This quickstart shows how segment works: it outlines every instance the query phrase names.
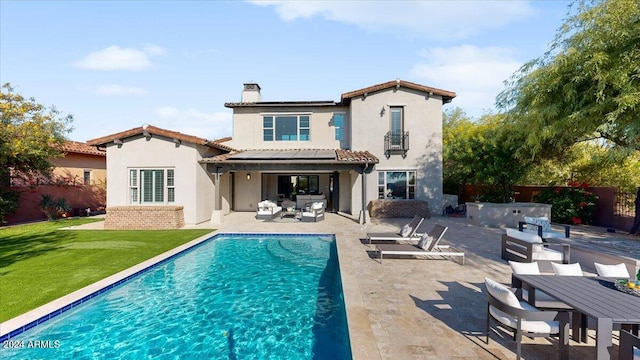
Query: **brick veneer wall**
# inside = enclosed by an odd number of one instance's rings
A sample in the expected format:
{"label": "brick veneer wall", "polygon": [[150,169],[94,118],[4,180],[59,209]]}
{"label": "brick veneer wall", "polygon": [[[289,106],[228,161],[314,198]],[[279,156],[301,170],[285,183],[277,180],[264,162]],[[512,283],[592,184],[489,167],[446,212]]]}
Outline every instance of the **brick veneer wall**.
{"label": "brick veneer wall", "polygon": [[145,230],[168,229],[177,229],[184,226],[184,219],[183,206],[115,206],[113,207],[108,207],[104,227],[105,229],[118,230]]}
{"label": "brick veneer wall", "polygon": [[415,200],[372,200],[369,206],[369,213],[372,218],[410,218],[416,215],[428,218],[430,217],[430,213],[428,205],[428,202]]}

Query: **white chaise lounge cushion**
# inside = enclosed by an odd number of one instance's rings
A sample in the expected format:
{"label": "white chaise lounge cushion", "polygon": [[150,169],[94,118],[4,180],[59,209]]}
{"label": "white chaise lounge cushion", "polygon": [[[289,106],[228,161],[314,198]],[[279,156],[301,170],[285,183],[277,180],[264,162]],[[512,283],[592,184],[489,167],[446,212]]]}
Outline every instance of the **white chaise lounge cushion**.
{"label": "white chaise lounge cushion", "polygon": [[594,262],[594,265],[596,269],[597,274],[602,277],[630,278],[630,276],[626,266],[624,263],[613,265],[607,265]]}
{"label": "white chaise lounge cushion", "polygon": [[579,263],[567,264],[551,263],[555,274],[561,276],[583,276],[583,272]]}
{"label": "white chaise lounge cushion", "polygon": [[[538,311],[536,308],[523,301],[521,303],[517,298],[507,287],[488,278],[485,278],[485,283],[487,290],[493,297],[510,306],[530,311]],[[554,334],[559,333],[559,324],[555,321],[529,321],[523,320],[521,324],[522,331],[540,333],[549,333]],[[517,322],[516,318],[490,305],[489,312],[494,318],[501,323],[512,328],[517,328]]]}

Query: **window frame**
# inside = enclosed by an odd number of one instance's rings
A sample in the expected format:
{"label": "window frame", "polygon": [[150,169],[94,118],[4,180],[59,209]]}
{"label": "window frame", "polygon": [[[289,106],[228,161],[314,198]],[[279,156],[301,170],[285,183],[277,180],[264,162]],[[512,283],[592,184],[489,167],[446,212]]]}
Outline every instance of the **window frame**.
{"label": "window frame", "polygon": [[[340,141],[344,141],[344,124],[346,112],[334,112],[333,115],[334,135],[334,139]],[[336,117],[338,114],[341,118],[341,123],[339,126],[336,122]]]}
{"label": "window frame", "polygon": [[[164,205],[176,203],[175,168],[157,168],[128,168],[128,203],[132,205]],[[159,172],[162,172],[161,178],[157,176]],[[161,186],[161,192],[157,191]],[[161,184],[157,185],[160,179]],[[150,184],[145,180],[150,180]]]}
{"label": "window frame", "polygon": [[[378,199],[387,200],[415,200],[415,190],[417,178],[417,170],[413,169],[399,169],[397,170],[378,170]],[[404,197],[397,196],[397,190],[396,190],[389,186],[389,173],[404,173],[405,184],[404,185],[405,190],[404,193]]]}
{"label": "window frame", "polygon": [[[391,137],[390,141],[390,145],[394,148],[401,148],[403,145],[403,138],[405,126],[404,121],[404,106],[394,105],[389,105],[389,130]],[[398,111],[400,116],[399,121],[399,131],[394,132],[394,112]]]}
{"label": "window frame", "polygon": [[88,169],[90,170],[85,169],[84,171],[83,169],[83,185],[91,185],[92,177],[92,170]]}
{"label": "window frame", "polygon": [[[311,141],[311,127],[312,113],[264,113],[261,114],[263,123],[262,130],[263,133],[262,138],[264,142],[279,141],[305,141],[303,142]],[[291,134],[287,134],[287,136],[292,138],[286,139],[278,139],[278,118],[291,118],[296,117],[296,131],[295,135]],[[271,118],[271,126],[265,126],[266,120]],[[306,119],[307,126],[302,126]]]}

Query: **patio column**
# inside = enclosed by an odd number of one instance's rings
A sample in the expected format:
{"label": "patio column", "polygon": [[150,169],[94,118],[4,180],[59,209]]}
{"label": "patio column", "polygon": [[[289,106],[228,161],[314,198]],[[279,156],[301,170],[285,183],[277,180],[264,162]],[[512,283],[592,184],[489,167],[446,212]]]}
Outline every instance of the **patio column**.
{"label": "patio column", "polygon": [[362,183],[362,202],[360,214],[359,218],[359,222],[360,224],[364,224],[368,222],[368,214],[367,207],[366,178],[366,171],[369,167],[369,163],[366,163],[361,173]]}
{"label": "patio column", "polygon": [[221,194],[220,187],[221,189],[221,182],[222,173],[217,171],[214,176],[214,208],[212,212],[210,223],[213,225],[217,225],[221,224],[222,220]]}
{"label": "patio column", "polygon": [[332,180],[333,188],[331,196],[332,194],[332,212],[336,213],[338,212],[340,208],[339,206],[340,190],[339,182],[340,174],[338,171],[334,171],[332,175]]}

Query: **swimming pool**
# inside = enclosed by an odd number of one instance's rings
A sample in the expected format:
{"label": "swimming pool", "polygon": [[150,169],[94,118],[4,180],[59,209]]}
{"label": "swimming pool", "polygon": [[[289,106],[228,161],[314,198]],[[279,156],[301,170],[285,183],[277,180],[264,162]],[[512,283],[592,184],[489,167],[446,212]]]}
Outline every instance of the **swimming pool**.
{"label": "swimming pool", "polygon": [[73,309],[11,339],[14,349],[0,349],[1,358],[106,358],[131,359],[148,358],[257,359],[271,358],[294,359],[350,359],[351,353],[334,235],[313,235],[219,234],[204,243],[161,264]]}

